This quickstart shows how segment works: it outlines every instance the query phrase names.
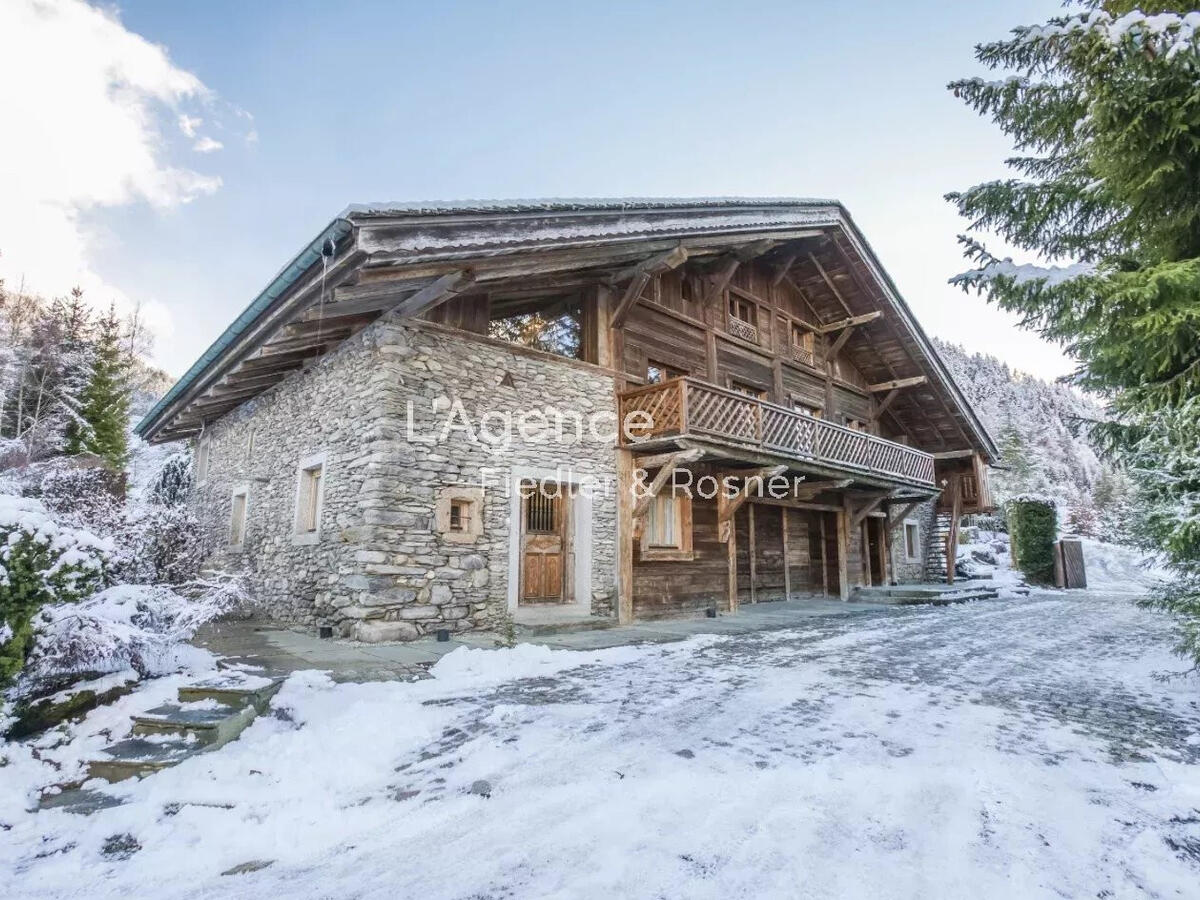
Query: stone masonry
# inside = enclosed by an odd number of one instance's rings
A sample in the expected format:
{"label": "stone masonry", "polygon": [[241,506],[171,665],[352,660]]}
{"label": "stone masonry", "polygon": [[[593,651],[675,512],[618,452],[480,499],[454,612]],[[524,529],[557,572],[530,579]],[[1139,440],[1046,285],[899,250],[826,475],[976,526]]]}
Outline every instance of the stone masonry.
{"label": "stone masonry", "polygon": [[[591,612],[611,617],[615,601],[615,459],[613,435],[588,428],[588,415],[601,414],[609,431],[616,426],[612,376],[600,368],[421,323],[384,319],[276,387],[210,425],[201,439],[207,446],[207,474],[196,486],[196,504],[214,564],[244,570],[256,601],[270,617],[301,626],[331,625],[339,635],[369,641],[411,639],[441,628],[503,627],[509,616],[510,487],[514,468],[540,471],[569,470],[576,476],[597,479],[591,502]],[[306,540],[295,533],[301,460],[324,459],[320,530]],[[476,535],[445,534],[437,505],[456,492],[475,501]],[[564,443],[545,433],[523,438],[518,432],[519,416],[533,412],[529,427],[535,430],[549,406],[585,419],[580,441],[568,415]],[[246,491],[246,528],[240,547],[229,544],[233,494]]]}

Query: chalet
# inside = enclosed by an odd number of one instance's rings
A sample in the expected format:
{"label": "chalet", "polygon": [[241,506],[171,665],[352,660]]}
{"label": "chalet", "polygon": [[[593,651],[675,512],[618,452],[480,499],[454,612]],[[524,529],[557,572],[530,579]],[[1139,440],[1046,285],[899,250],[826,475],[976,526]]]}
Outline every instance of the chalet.
{"label": "chalet", "polygon": [[741,604],[822,596],[848,598],[860,586],[951,578],[958,516],[990,507],[987,471],[997,450],[847,211],[835,201],[780,199],[626,199],[354,205],[345,210],[292,259],[137,426],[148,441],[191,440],[195,455],[195,502],[214,560],[244,569],[263,611],[280,620],[367,641],[406,639],[434,631],[601,617],[623,621],[738,610]]}

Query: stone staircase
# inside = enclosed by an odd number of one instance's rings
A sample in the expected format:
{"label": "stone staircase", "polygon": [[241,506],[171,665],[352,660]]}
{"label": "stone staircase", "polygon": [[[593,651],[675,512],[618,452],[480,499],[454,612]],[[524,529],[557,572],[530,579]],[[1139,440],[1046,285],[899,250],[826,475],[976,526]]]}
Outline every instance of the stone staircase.
{"label": "stone staircase", "polygon": [[[200,753],[216,749],[237,738],[256,717],[268,709],[271,698],[278,690],[283,680],[237,672],[227,672],[178,689],[177,702],[164,704],[133,717],[132,736],[105,747],[100,757],[87,763],[86,780],[97,778],[112,782],[153,774]],[[42,796],[40,809],[54,808],[78,814],[87,814],[122,802],[118,798],[80,786],[85,782],[74,782]]]}
{"label": "stone staircase", "polygon": [[947,540],[953,527],[953,519],[950,511],[938,509],[934,523],[933,532],[927,545],[927,551],[924,566],[924,581],[933,584],[947,584]]}
{"label": "stone staircase", "polygon": [[178,689],[176,703],[165,704],[133,717],[133,732],[131,737],[104,748],[102,757],[87,763],[88,778],[99,778],[112,782],[148,775],[174,765],[198,753],[215,749],[235,739],[257,715],[268,708],[270,699],[282,684],[281,680],[237,673],[220,675]]}
{"label": "stone staircase", "polygon": [[849,598],[851,602],[870,602],[897,605],[945,605],[983,600],[996,600],[999,595],[999,590],[986,582],[976,581],[961,581],[953,585],[937,584],[862,587],[855,590]]}

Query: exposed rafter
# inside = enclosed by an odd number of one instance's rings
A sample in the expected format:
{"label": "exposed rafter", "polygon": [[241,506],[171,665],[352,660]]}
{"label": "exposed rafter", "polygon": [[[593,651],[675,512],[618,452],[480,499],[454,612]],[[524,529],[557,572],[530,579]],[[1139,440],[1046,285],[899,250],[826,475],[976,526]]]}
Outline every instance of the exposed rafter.
{"label": "exposed rafter", "polygon": [[455,297],[467,289],[474,283],[475,275],[469,270],[465,269],[441,276],[410,296],[402,300],[395,306],[394,313],[403,317],[416,317]]}
{"label": "exposed rafter", "polygon": [[674,269],[686,262],[689,254],[687,249],[681,244],[671,250],[645,260],[637,265],[622,271],[610,282],[615,285],[628,278],[629,282],[620,300],[612,313],[611,326],[615,328],[620,327],[632,306],[641,295],[652,277]]}
{"label": "exposed rafter", "polygon": [[876,384],[869,385],[868,390],[873,393],[877,393],[926,384],[928,380],[927,376],[922,375],[905,378],[896,379]]}
{"label": "exposed rafter", "polygon": [[871,312],[855,316],[851,316],[831,323],[819,326],[818,331],[823,334],[827,334],[849,328],[869,323],[882,318],[883,314],[880,310],[876,310]]}

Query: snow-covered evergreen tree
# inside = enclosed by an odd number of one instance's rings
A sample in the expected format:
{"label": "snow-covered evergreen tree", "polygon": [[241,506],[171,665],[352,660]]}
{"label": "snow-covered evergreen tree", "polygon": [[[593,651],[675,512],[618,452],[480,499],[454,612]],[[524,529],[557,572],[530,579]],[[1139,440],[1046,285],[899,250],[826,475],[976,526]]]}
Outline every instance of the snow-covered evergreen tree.
{"label": "snow-covered evergreen tree", "polygon": [[112,306],[97,324],[94,358],[90,380],[83,394],[82,416],[88,429],[81,442],[83,449],[101,456],[116,469],[123,468],[127,458],[130,391],[128,380],[129,362],[122,341],[122,325]]}
{"label": "snow-covered evergreen tree", "polygon": [[[1014,142],[1019,155],[1008,161],[1019,177],[990,182],[947,196],[970,222],[972,234],[961,239],[976,267],[955,279],[963,288],[979,290],[1049,338],[1063,343],[1080,362],[1076,382],[1108,400],[1115,420],[1095,430],[1138,474],[1146,515],[1139,517],[1138,532],[1149,545],[1165,549],[1181,578],[1178,589],[1160,601],[1184,618],[1184,647],[1200,662],[1200,521],[1200,195],[1200,13],[1183,4],[1154,2],[1139,11],[1132,3],[1091,1],[1042,25],[1017,28],[1009,39],[979,46],[975,55],[985,66],[1008,73],[1001,80],[965,79],[949,87],[981,115],[991,117]],[[982,241],[990,233],[1039,258],[1044,265],[1020,265],[992,254]]]}

